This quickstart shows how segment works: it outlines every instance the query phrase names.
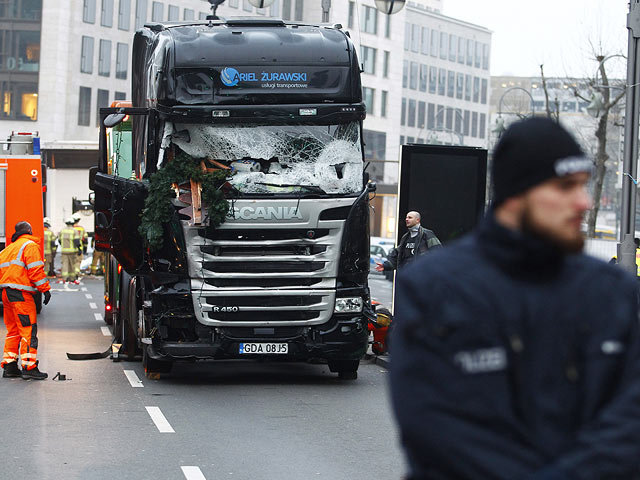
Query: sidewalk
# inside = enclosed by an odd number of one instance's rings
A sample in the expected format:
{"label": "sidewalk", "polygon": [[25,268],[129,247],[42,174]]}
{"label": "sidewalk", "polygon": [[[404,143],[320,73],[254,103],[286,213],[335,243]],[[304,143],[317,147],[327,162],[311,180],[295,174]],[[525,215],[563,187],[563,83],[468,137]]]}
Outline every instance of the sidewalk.
{"label": "sidewalk", "polygon": [[376,355],[371,353],[367,353],[364,358],[368,360],[374,360],[375,364],[387,369],[389,368],[390,357],[391,356],[387,354],[381,355]]}

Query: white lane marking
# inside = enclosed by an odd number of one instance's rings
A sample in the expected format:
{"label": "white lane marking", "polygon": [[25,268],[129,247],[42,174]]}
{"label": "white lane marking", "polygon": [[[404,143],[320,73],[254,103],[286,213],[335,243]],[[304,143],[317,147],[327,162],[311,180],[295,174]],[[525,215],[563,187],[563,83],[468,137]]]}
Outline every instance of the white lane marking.
{"label": "white lane marking", "polygon": [[175,433],[174,429],[171,426],[167,420],[158,407],[154,406],[146,406],[145,408],[160,432],[161,433]]}
{"label": "white lane marking", "polygon": [[199,467],[195,466],[181,466],[182,471],[184,475],[187,480],[206,480],[205,476],[204,476]]}
{"label": "white lane marking", "polygon": [[87,299],[92,299],[92,294],[86,293],[85,296]]}
{"label": "white lane marking", "polygon": [[108,327],[106,326],[101,326],[101,330],[103,335],[106,336],[111,336],[111,333]]}
{"label": "white lane marking", "polygon": [[94,313],[94,315],[95,319],[99,321],[103,320],[103,318],[102,314],[98,313]]}
{"label": "white lane marking", "polygon": [[138,378],[134,370],[123,370],[125,375],[129,381],[132,387],[144,387],[141,380]]}
{"label": "white lane marking", "polygon": [[81,290],[81,291],[86,292],[87,290],[87,288],[86,287],[82,287]]}
{"label": "white lane marking", "polygon": [[98,308],[96,303],[94,302],[90,302],[89,305],[91,309],[96,309]]}

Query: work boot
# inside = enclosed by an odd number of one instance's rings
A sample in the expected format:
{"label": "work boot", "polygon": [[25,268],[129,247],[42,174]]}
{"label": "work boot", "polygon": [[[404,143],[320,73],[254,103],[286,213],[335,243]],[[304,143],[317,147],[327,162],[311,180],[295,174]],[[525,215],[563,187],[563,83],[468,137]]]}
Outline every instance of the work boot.
{"label": "work boot", "polygon": [[43,380],[47,378],[49,378],[48,377],[47,373],[41,372],[39,370],[37,366],[32,369],[28,370],[24,369],[22,370],[21,377],[26,380],[34,379],[37,380]]}
{"label": "work boot", "polygon": [[17,362],[14,361],[9,363],[5,364],[3,374],[3,378],[5,378],[20,377],[21,375],[20,369],[18,367]]}

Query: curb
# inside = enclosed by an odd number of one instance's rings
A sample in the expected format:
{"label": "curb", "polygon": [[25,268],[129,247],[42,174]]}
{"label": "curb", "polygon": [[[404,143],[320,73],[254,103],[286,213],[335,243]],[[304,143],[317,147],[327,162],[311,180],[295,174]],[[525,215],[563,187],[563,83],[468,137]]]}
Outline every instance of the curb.
{"label": "curb", "polygon": [[364,358],[368,360],[373,360],[375,364],[384,368],[388,370],[390,362],[390,357],[388,354],[380,355],[376,355],[367,353]]}

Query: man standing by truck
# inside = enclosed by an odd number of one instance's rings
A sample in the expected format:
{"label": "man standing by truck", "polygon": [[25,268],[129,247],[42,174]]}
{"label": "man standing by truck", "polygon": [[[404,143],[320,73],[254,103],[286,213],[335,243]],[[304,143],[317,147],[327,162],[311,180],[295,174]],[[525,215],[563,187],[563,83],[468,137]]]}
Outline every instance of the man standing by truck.
{"label": "man standing by truck", "polygon": [[[44,295],[44,305],[48,304],[51,298],[50,287],[44,271],[44,263],[39,245],[40,239],[32,235],[31,224],[23,221],[16,224],[14,233],[11,238],[11,244],[0,253],[0,286],[3,290],[2,297],[4,312],[4,320],[7,330],[2,363],[4,377],[21,377],[27,380],[31,379],[42,380],[47,378],[47,374],[39,371],[37,358],[38,338],[37,340],[36,307],[33,294],[39,291]],[[22,372],[18,367],[18,358],[22,360]]]}
{"label": "man standing by truck", "polygon": [[421,219],[420,213],[416,211],[411,211],[406,214],[405,222],[408,232],[403,235],[397,247],[391,250],[388,255],[387,260],[383,263],[377,262],[376,271],[381,272],[387,270],[394,270],[404,267],[419,256],[424,254],[430,251],[441,247],[441,243],[433,231],[422,227],[420,223]]}
{"label": "man standing by truck", "polygon": [[58,237],[61,247],[61,257],[62,261],[61,270],[61,282],[78,282],[76,273],[75,272],[75,263],[78,252],[81,248],[77,230],[73,227],[74,221],[72,218],[68,218],[65,222],[67,226],[59,232]]}

